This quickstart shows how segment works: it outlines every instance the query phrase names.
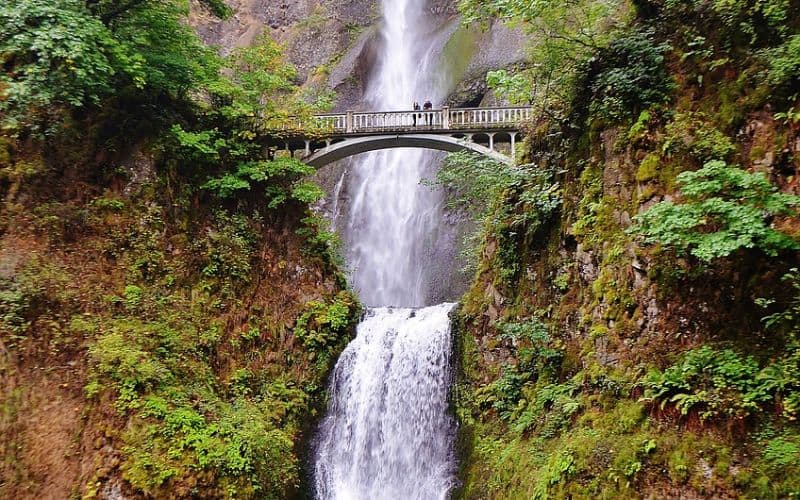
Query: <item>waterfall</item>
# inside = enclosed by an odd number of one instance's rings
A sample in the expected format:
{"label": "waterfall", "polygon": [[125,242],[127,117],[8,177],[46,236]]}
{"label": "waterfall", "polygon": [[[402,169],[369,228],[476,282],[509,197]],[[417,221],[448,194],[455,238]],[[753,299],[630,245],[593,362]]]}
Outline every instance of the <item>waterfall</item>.
{"label": "waterfall", "polygon": [[[353,160],[335,189],[337,198],[345,190],[350,201],[346,208],[335,199],[336,226],[343,238],[352,282],[363,303],[370,307],[357,330],[357,336],[342,354],[334,370],[330,386],[330,403],[316,440],[314,469],[316,494],[321,499],[351,500],[400,499],[446,499],[455,483],[454,421],[448,410],[451,345],[449,313],[455,304],[432,305],[446,297],[448,276],[443,270],[452,268],[452,231],[445,227],[441,193],[419,184],[422,179],[434,175],[441,153],[404,149],[369,154]],[[367,87],[365,107],[380,110],[410,109],[414,101],[440,104],[447,90],[437,64],[440,48],[431,43],[436,27],[431,22],[426,0],[381,0],[383,15],[380,60]]]}

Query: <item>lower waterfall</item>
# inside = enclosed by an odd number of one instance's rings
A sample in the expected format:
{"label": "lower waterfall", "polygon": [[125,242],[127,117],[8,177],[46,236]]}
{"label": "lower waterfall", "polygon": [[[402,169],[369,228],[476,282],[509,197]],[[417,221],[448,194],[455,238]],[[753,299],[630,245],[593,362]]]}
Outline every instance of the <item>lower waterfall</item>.
{"label": "lower waterfall", "polygon": [[455,462],[452,455],[455,426],[448,407],[448,395],[450,383],[450,312],[455,304],[442,304],[421,309],[374,308],[370,310],[358,329],[357,338],[347,347],[336,366],[330,388],[332,403],[322,424],[318,445],[315,472],[317,493],[321,499],[445,499],[454,484]]}

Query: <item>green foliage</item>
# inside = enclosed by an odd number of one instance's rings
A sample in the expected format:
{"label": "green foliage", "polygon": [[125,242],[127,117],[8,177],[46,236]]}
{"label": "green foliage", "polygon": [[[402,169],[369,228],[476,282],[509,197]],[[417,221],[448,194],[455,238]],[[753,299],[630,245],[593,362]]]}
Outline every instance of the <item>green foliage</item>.
{"label": "green foliage", "polygon": [[532,430],[539,436],[546,439],[553,438],[569,426],[573,418],[581,409],[581,400],[576,398],[578,387],[573,383],[569,382],[562,384],[549,384],[532,390],[533,400],[522,406],[516,414],[512,416],[513,420],[511,427],[515,432],[523,433]]}
{"label": "green foliage", "polygon": [[[472,153],[462,152],[448,155],[435,180],[429,183],[444,188],[448,194],[448,203],[451,208],[462,208],[478,220],[482,221],[487,232],[470,242],[480,239],[495,238],[499,245],[497,256],[506,281],[511,282],[518,273],[517,245],[521,237],[534,234],[545,226],[552,218],[562,203],[562,195],[559,183],[554,178],[556,173],[552,170],[534,165],[509,166]],[[464,251],[471,257],[477,248],[468,248]]]}
{"label": "green foliage", "polygon": [[690,113],[678,113],[673,120],[665,126],[665,136],[662,147],[662,153],[669,156],[674,155],[686,155],[698,160],[703,163],[714,160],[726,160],[736,152],[736,148],[729,137],[722,133],[708,121],[708,117],[703,113]]}
{"label": "green foliage", "polygon": [[[480,388],[475,392],[476,402],[482,407],[496,410],[501,419],[508,421],[519,432],[524,432],[544,415],[546,411],[553,410],[553,416],[557,413],[554,408],[559,407],[563,401],[559,397],[571,395],[576,386],[547,385],[533,390],[536,399],[530,405],[522,396],[533,381],[543,385],[546,381],[556,379],[563,357],[563,351],[559,343],[550,336],[549,327],[539,319],[535,317],[523,322],[502,322],[497,327],[501,339],[511,344],[517,363],[504,366],[500,377],[493,382]],[[569,409],[565,410],[570,415],[578,409],[568,404]]]}
{"label": "green foliage", "polygon": [[29,323],[26,319],[26,312],[29,306],[29,299],[24,292],[17,284],[8,280],[2,280],[0,283],[0,331],[15,337],[22,337],[29,327]]}
{"label": "green foliage", "polygon": [[519,371],[518,367],[511,365],[507,365],[503,367],[501,376],[492,383],[478,389],[475,393],[476,402],[481,406],[487,408],[492,408],[497,411],[501,419],[507,420],[511,419],[515,411],[522,396],[522,387],[530,380],[531,374]]}
{"label": "green foliage", "polygon": [[721,161],[711,161],[698,171],[681,173],[678,177],[681,188],[680,202],[665,201],[655,205],[635,219],[636,225],[630,230],[642,234],[646,243],[658,243],[681,252],[688,252],[705,262],[718,258],[726,257],[743,248],[756,248],[773,257],[783,250],[800,248],[800,244],[792,237],[774,228],[770,222],[773,217],[783,215],[797,216],[796,207],[800,205],[800,197],[779,192],[763,173],[750,173],[736,167],[729,166]]}
{"label": "green foliage", "polygon": [[317,201],[322,191],[312,183],[306,182],[298,182],[298,178],[312,174],[314,169],[298,160],[291,158],[279,158],[273,161],[253,161],[239,164],[234,171],[225,174],[220,177],[210,179],[202,187],[213,192],[223,199],[236,196],[243,190],[251,190],[254,186],[259,186],[265,196],[269,208],[276,208],[290,198],[306,203]]}
{"label": "green foliage", "polygon": [[501,323],[498,327],[501,338],[510,340],[515,347],[520,368],[525,371],[532,371],[539,377],[554,376],[558,369],[563,358],[563,353],[558,342],[551,338],[548,326],[537,318],[533,318],[526,322]]}
{"label": "green foliage", "polygon": [[573,98],[575,85],[579,68],[599,48],[606,46],[618,21],[618,14],[624,10],[624,2],[613,0],[572,0],[564,1],[546,0],[533,2],[522,0],[460,0],[459,5],[465,24],[486,23],[492,19],[501,19],[516,25],[530,34],[530,59],[537,62],[531,67],[511,74],[504,70],[490,72],[487,79],[490,86],[516,103],[532,103],[544,113],[549,115],[558,114]]}
{"label": "green foliage", "polygon": [[28,110],[38,111],[50,106],[81,106],[87,103],[96,103],[112,89],[115,74],[122,69],[138,81],[143,78],[141,71],[142,59],[131,55],[113,36],[106,26],[86,9],[85,4],[78,0],[11,0],[0,7],[0,63],[14,70],[0,73],[0,96],[0,111],[4,116],[3,127],[13,128],[25,121]]}
{"label": "green foliage", "polygon": [[125,92],[152,95],[166,94],[175,97],[182,97],[196,85],[216,75],[219,65],[213,52],[202,44],[194,32],[181,20],[188,12],[186,3],[180,0],[130,2],[122,5],[106,1],[84,2],[77,0],[12,0],[0,7],[0,22],[5,27],[0,34],[0,59],[4,68],[0,80],[3,85],[0,110],[4,115],[2,126],[10,130],[23,129],[45,132],[61,111],[98,103],[104,98]]}
{"label": "green foliage", "polygon": [[231,296],[237,290],[249,283],[252,272],[252,261],[258,236],[252,226],[252,221],[241,214],[230,215],[222,211],[217,211],[214,218],[214,227],[208,229],[206,236],[200,243],[205,249],[205,256],[207,260],[202,270],[203,276],[216,280],[216,288],[220,290],[224,296]]}
{"label": "green foliage", "polygon": [[[152,357],[149,351],[150,346],[146,336],[151,330],[162,334],[162,338],[174,335],[167,325],[159,324],[149,324],[136,321],[120,321],[111,324],[106,333],[99,338],[89,349],[89,355],[95,366],[96,374],[108,376],[116,385],[119,392],[117,405],[121,408],[137,407],[139,395],[146,390],[153,389],[162,384],[170,382],[173,376],[161,360]],[[90,396],[97,390],[96,384],[92,384],[86,389]]]}
{"label": "green foliage", "polygon": [[769,441],[766,446],[763,453],[763,460],[768,464],[770,468],[775,469],[780,472],[784,472],[789,467],[796,467],[800,462],[800,445],[795,441],[787,439],[783,437],[779,437]]}
{"label": "green foliage", "polygon": [[672,403],[684,416],[691,412],[696,412],[702,420],[724,417],[742,419],[758,411],[761,404],[770,400],[770,394],[757,379],[759,368],[757,361],[751,357],[741,357],[732,350],[717,351],[707,345],[687,352],[680,363],[674,365],[663,372],[651,372],[646,383],[646,399],[660,402],[661,409]]}
{"label": "green foliage", "polygon": [[347,333],[352,324],[353,318],[358,309],[358,305],[351,293],[343,291],[339,293],[331,303],[327,304],[316,301],[312,301],[306,304],[302,313],[295,323],[294,334],[302,343],[305,348],[314,353],[324,353],[347,338]]}
{"label": "green foliage", "polygon": [[599,70],[597,74],[591,81],[592,100],[590,106],[590,114],[612,122],[633,118],[650,106],[667,102],[674,89],[665,65],[665,54],[672,49],[669,44],[653,42],[653,31],[633,31],[612,41],[607,48],[602,49],[593,63]]}
{"label": "green foliage", "polygon": [[305,255],[310,256],[321,257],[323,261],[334,266],[338,269],[344,268],[345,264],[342,252],[342,243],[338,235],[333,229],[329,220],[319,215],[312,215],[301,220],[303,226],[295,232],[306,240],[303,249]]}
{"label": "green foliage", "polygon": [[762,367],[751,357],[743,357],[731,350],[718,350],[705,346],[686,352],[680,362],[662,372],[651,372],[646,382],[646,399],[659,403],[662,409],[669,404],[674,404],[684,416],[691,412],[697,412],[702,420],[722,417],[739,419],[758,414],[769,404],[776,405],[787,420],[794,421],[800,414],[800,345],[793,338],[777,357]]}
{"label": "green foliage", "polygon": [[[127,432],[127,439],[131,444],[124,450],[131,458],[122,465],[123,476],[135,486],[145,491],[155,491],[167,480],[191,467],[217,471],[223,478],[222,484],[227,486],[226,496],[230,498],[251,497],[278,499],[294,481],[299,465],[291,452],[293,445],[291,437],[281,430],[272,428],[262,409],[257,405],[245,400],[238,400],[230,407],[213,409],[216,418],[212,421],[189,406],[176,406],[163,398],[153,397],[146,401],[142,414],[144,419]],[[179,457],[190,457],[190,462],[186,463],[175,459]],[[160,425],[147,425],[147,421],[160,423]]]}
{"label": "green foliage", "polygon": [[[796,100],[797,94],[800,90],[800,34],[794,34],[780,45],[763,50],[761,55],[769,69],[768,70],[767,80],[774,89],[775,94],[794,97],[789,100]],[[795,111],[795,122],[800,121]]]}
{"label": "green foliage", "polygon": [[[180,99],[187,97],[188,93],[216,78],[220,67],[220,62],[214,51],[202,43],[195,32],[184,20],[189,12],[188,3],[183,0],[166,0],[156,1],[151,0],[142,2],[135,8],[122,12],[107,23],[115,38],[123,45],[134,60],[140,61],[141,73],[134,82],[141,87],[144,95],[161,96]],[[107,12],[98,13],[101,19],[106,19],[110,16]]]}
{"label": "green foliage", "polygon": [[667,14],[679,19],[695,15],[705,20],[707,29],[711,28],[719,31],[728,46],[747,44],[763,44],[786,33],[788,29],[794,7],[791,0],[714,0],[710,1],[698,0],[665,0],[663,4]]}

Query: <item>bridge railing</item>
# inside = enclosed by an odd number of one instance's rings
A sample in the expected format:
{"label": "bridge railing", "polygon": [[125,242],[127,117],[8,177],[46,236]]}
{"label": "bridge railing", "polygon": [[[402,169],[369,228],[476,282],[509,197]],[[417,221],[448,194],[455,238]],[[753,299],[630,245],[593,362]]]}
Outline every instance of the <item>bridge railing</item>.
{"label": "bridge railing", "polygon": [[465,108],[445,108],[427,111],[354,112],[334,114],[315,115],[316,125],[337,134],[348,134],[378,132],[403,131],[414,129],[455,130],[512,127],[516,127],[533,116],[531,107]]}

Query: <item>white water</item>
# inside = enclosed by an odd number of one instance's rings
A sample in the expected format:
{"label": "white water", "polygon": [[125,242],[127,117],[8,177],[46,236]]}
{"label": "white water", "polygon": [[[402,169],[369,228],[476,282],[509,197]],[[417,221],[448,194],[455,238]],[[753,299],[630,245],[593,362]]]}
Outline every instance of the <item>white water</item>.
{"label": "white water", "polygon": [[[357,330],[357,337],[346,349],[335,367],[330,387],[331,400],[317,439],[314,474],[317,497],[324,500],[445,499],[455,484],[454,422],[448,410],[451,344],[449,313],[454,304],[430,305],[443,278],[435,274],[444,253],[442,194],[420,184],[420,180],[433,175],[439,155],[418,150],[407,149],[367,154],[353,162],[335,188],[337,199],[345,186],[352,200],[346,210],[334,199],[336,223],[345,240],[352,281],[363,303],[371,307]],[[431,47],[432,31],[425,0],[382,0],[383,20],[381,62],[367,88],[367,108],[388,110],[409,109],[414,101],[431,100],[436,105],[445,92],[436,63],[436,47]]]}
{"label": "white water", "polygon": [[[352,270],[351,280],[363,303],[369,306],[385,305],[415,307],[429,305],[436,286],[436,270],[444,267],[440,240],[444,240],[442,194],[419,184],[423,178],[432,178],[441,153],[417,149],[399,149],[372,153],[358,157],[350,168],[347,190],[351,200],[348,212],[336,224],[345,239],[348,263]],[[427,0],[382,0],[384,18],[382,31],[383,49],[375,74],[367,86],[365,107],[374,110],[409,110],[415,100],[421,104],[429,98],[436,106],[442,100],[446,91],[438,63],[438,47],[430,46],[434,28],[426,11]]]}
{"label": "white water", "polygon": [[450,337],[447,316],[454,304],[444,304],[417,310],[381,308],[372,309],[358,328],[357,338],[347,347],[336,366],[330,388],[332,401],[325,424],[325,431],[318,447],[316,474],[317,492],[320,498],[343,499],[445,499],[454,482],[452,442],[452,420],[448,412]]}

